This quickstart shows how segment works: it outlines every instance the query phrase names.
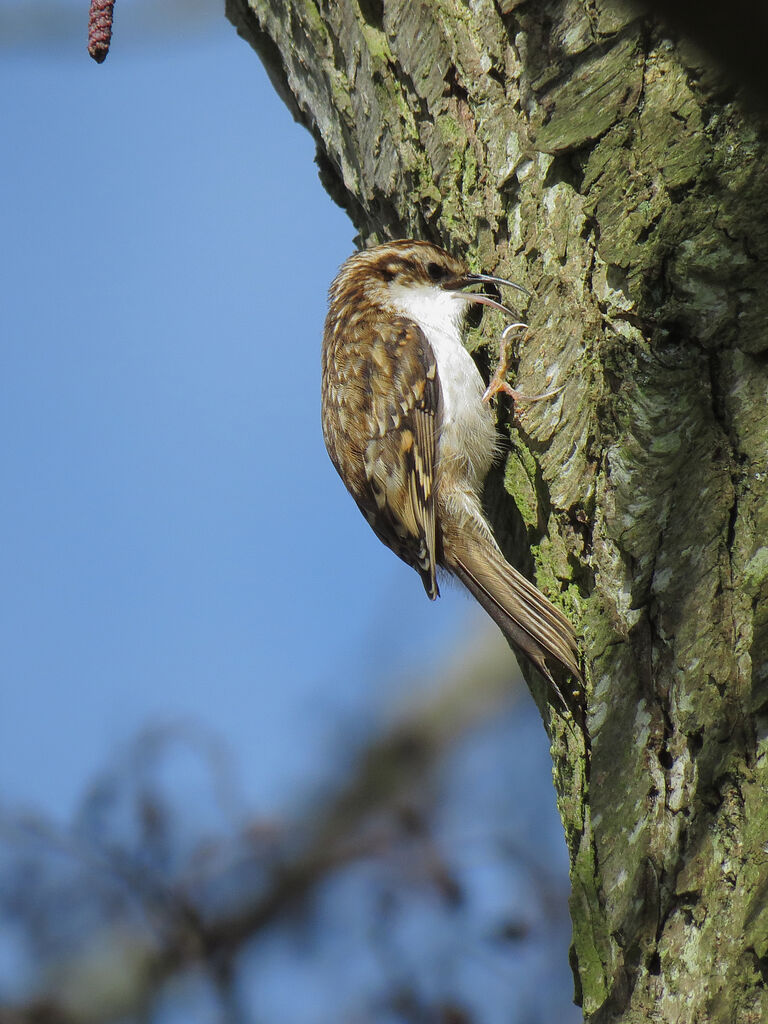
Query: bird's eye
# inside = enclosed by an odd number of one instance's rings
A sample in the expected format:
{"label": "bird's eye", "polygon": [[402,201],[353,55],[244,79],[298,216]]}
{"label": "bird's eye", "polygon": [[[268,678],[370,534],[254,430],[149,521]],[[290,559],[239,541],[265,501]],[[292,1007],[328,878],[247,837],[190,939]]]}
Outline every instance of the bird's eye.
{"label": "bird's eye", "polygon": [[446,268],[435,262],[430,262],[427,266],[427,272],[431,280],[435,282],[438,282],[442,280],[446,277],[447,273]]}

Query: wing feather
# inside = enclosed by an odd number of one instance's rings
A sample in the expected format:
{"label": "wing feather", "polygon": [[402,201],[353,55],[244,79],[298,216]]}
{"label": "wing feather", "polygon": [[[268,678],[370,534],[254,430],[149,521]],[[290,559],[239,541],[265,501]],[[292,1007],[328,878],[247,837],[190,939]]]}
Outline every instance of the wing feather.
{"label": "wing feather", "polygon": [[434,354],[423,331],[410,319],[395,316],[378,324],[373,344],[372,359],[376,379],[370,419],[374,436],[368,438],[362,455],[368,493],[355,494],[356,500],[379,538],[406,562],[419,572],[427,594],[434,599],[439,593],[436,578],[435,468],[436,429],[435,424],[440,394]]}

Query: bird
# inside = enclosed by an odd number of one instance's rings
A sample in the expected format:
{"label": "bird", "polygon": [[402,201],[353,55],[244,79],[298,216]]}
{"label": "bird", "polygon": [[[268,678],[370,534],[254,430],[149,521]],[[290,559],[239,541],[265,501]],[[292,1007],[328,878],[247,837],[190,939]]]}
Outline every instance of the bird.
{"label": "bird", "polygon": [[487,389],[476,364],[462,342],[468,309],[475,303],[497,309],[514,318],[515,313],[483,289],[507,286],[523,289],[508,280],[470,270],[465,262],[427,240],[399,239],[356,252],[343,263],[330,288],[321,355],[322,427],[326,448],[341,479],[378,538],[418,573],[430,600],[439,597],[438,567],[457,578],[492,618],[515,650],[524,654],[549,681],[561,702],[567,705],[549,666],[553,662],[582,683],[576,634],[566,616],[504,558],[481,506],[483,482],[500,449],[494,414],[487,398],[496,390],[513,390],[498,380]]}

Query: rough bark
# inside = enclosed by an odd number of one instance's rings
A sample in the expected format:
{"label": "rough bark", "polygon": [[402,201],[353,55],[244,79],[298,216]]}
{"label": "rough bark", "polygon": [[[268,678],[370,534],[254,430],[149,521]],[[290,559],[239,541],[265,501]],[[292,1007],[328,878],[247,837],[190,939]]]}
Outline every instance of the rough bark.
{"label": "rough bark", "polygon": [[[518,353],[518,387],[531,394],[565,383],[561,397],[513,416],[499,412],[511,442],[505,465],[487,489],[493,517],[509,553],[580,626],[590,684],[584,738],[548,713],[559,802],[572,863],[573,966],[577,996],[589,1021],[760,1022],[768,1019],[768,881],[765,735],[768,657],[768,157],[764,131],[692,45],[627,5],[607,0],[474,0],[289,0],[228,0],[228,15],[261,55],[280,94],[317,140],[321,176],[330,194],[348,210],[364,241],[425,236],[469,257],[473,265],[523,283],[535,294],[526,315],[533,328]],[[499,336],[489,320],[473,341]]]}

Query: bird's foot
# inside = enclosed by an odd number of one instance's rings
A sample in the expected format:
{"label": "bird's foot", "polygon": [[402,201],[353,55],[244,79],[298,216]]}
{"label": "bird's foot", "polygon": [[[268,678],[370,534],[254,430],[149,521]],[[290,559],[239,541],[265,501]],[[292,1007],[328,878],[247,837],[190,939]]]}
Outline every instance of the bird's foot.
{"label": "bird's foot", "polygon": [[483,396],[483,402],[488,402],[497,394],[502,391],[517,401],[518,394],[505,380],[509,365],[509,355],[508,351],[509,341],[508,336],[512,330],[528,329],[528,325],[522,322],[516,322],[507,326],[502,333],[500,340],[500,351],[498,363],[494,374]]}
{"label": "bird's foot", "polygon": [[498,393],[503,392],[512,398],[514,402],[537,402],[549,399],[560,393],[564,389],[565,385],[561,385],[556,388],[541,394],[533,396],[526,395],[515,389],[502,378],[498,380],[496,375],[492,379],[483,396],[483,401],[488,401]]}
{"label": "bird's foot", "polygon": [[563,390],[563,385],[539,395],[529,396],[522,393],[511,386],[505,379],[509,366],[509,355],[508,351],[509,341],[508,335],[515,329],[527,329],[528,325],[521,322],[508,325],[502,333],[500,341],[500,355],[496,370],[482,398],[483,402],[487,402],[501,391],[511,397],[514,402],[536,402],[548,399],[553,397]]}

